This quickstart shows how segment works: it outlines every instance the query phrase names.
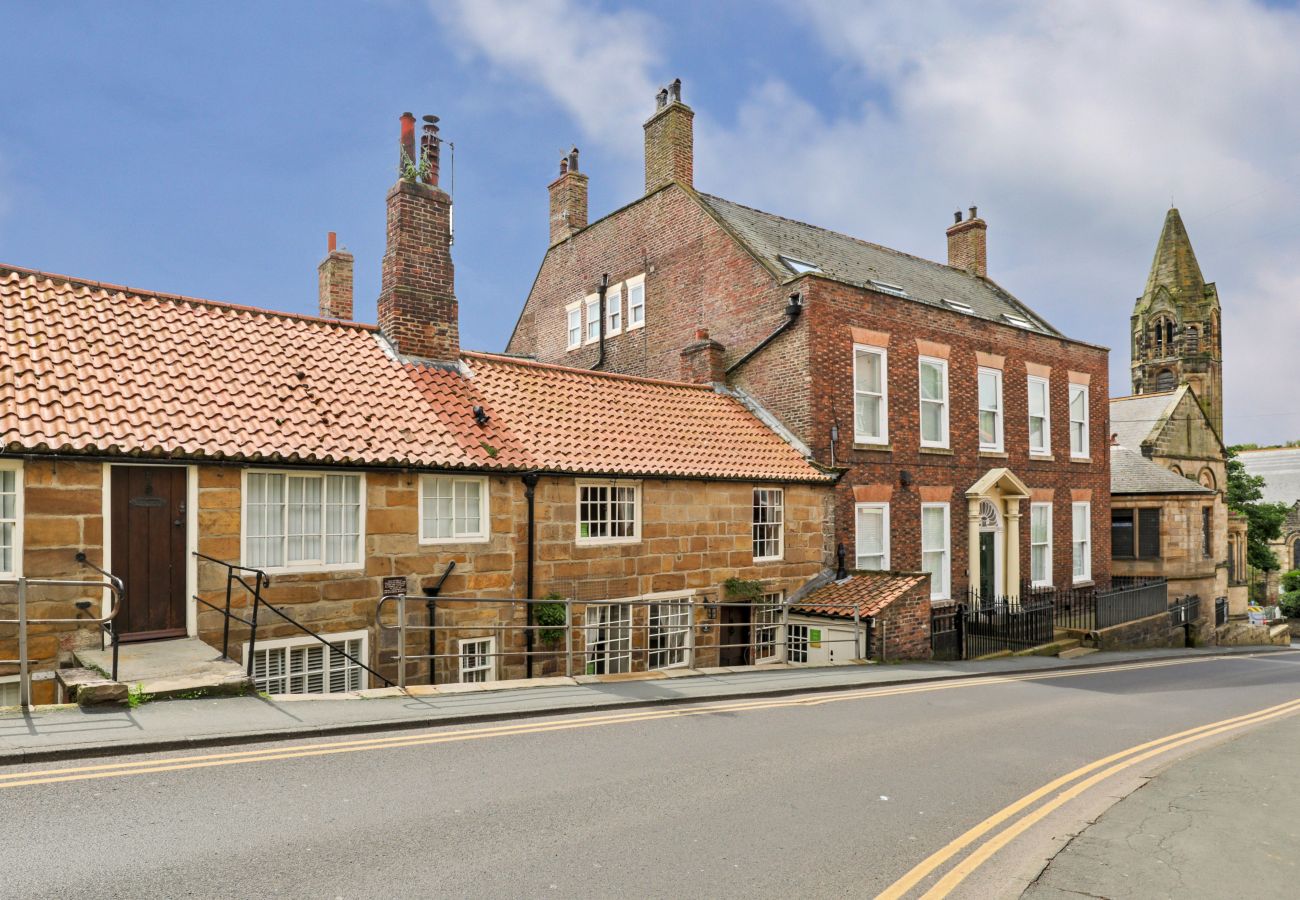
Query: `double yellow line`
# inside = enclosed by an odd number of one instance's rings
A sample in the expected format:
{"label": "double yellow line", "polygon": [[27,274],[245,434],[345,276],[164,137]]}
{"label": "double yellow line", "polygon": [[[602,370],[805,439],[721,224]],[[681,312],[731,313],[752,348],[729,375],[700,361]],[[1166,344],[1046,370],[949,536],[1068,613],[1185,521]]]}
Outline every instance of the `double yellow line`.
{"label": "double yellow line", "polygon": [[478,740],[654,721],[658,720],[797,707],[812,707],[838,702],[961,689],[1027,681],[1050,680],[1213,661],[1227,657],[1214,656],[1094,667],[1064,671],[1035,673],[1012,676],[967,678],[905,686],[876,688],[775,699],[770,698],[687,707],[675,707],[592,715],[555,721],[529,721],[454,731],[409,733],[384,737],[296,745],[158,759],[143,759],[0,775],[0,789],[264,762]]}
{"label": "double yellow line", "polygon": [[[1051,813],[1111,776],[1136,766],[1154,757],[1198,741],[1295,713],[1300,711],[1300,698],[1279,705],[1201,726],[1140,744],[1085,765],[1056,779],[1004,808],[971,828],[944,847],[934,852],[877,896],[876,900],[899,900],[910,893],[952,859],[1011,819],[1013,823],[980,843],[920,896],[926,900],[946,897],[969,876],[1001,849]],[[1050,796],[1050,800],[1027,812],[1035,804]]]}

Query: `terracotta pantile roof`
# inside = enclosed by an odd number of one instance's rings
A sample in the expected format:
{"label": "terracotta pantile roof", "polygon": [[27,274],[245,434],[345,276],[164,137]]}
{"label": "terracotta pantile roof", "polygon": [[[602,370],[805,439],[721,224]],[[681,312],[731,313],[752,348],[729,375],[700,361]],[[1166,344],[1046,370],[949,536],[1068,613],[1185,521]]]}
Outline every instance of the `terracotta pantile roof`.
{"label": "terracotta pantile roof", "polygon": [[[27,270],[0,267],[0,452],[43,452],[347,464],[782,480],[825,480],[825,475],[735,400],[704,387],[565,369],[485,354],[465,353],[459,371],[403,361],[374,327],[72,280]],[[481,406],[489,419],[480,426],[473,408]]]}
{"label": "terracotta pantile roof", "polygon": [[791,613],[853,619],[855,605],[861,617],[874,616],[927,580],[927,575],[919,573],[855,572],[843,581],[832,581],[791,604]]}

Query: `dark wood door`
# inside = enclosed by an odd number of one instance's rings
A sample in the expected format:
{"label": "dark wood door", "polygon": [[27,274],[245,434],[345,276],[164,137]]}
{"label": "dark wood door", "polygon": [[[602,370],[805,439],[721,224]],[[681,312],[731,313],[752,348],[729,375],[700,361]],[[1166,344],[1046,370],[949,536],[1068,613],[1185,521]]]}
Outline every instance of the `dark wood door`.
{"label": "dark wood door", "polygon": [[140,640],[184,636],[186,632],[186,469],[179,467],[114,466],[111,471],[111,511],[112,572],[125,581],[125,601],[115,623],[122,640]]}
{"label": "dark wood door", "polygon": [[719,664],[725,666],[737,666],[750,664],[750,607],[725,603],[721,604]]}
{"label": "dark wood door", "polygon": [[980,565],[980,578],[979,589],[982,597],[990,600],[995,597],[996,575],[996,535],[992,532],[981,532],[979,539]]}

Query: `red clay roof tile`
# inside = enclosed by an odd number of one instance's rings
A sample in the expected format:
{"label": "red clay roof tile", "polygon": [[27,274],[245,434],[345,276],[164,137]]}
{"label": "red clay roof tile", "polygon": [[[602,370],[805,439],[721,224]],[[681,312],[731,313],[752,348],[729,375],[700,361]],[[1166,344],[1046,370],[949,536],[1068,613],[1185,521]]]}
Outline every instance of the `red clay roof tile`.
{"label": "red clay roof tile", "polygon": [[852,618],[855,606],[861,617],[874,616],[926,580],[927,575],[920,573],[857,572],[842,581],[833,581],[819,588],[791,605],[791,612],[840,618]]}

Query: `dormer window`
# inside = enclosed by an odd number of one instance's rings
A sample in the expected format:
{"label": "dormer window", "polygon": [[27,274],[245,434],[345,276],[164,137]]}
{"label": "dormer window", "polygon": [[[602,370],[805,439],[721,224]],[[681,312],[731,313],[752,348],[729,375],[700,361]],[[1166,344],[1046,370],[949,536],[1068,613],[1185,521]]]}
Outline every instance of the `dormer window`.
{"label": "dormer window", "polygon": [[868,285],[880,292],[903,298],[908,298],[907,292],[902,286],[895,284],[872,279],[868,281]]}
{"label": "dormer window", "polygon": [[956,311],[966,314],[973,314],[973,307],[964,302],[947,298],[943,298],[942,303],[946,306]]}
{"label": "dormer window", "polygon": [[796,275],[800,275],[812,272],[822,272],[821,268],[817,264],[798,259],[781,253],[778,257],[782,264],[784,265]]}
{"label": "dormer window", "polygon": [[1029,330],[1034,330],[1034,324],[1024,317],[1017,315],[1004,313],[1002,317],[1006,322],[1016,327]]}

